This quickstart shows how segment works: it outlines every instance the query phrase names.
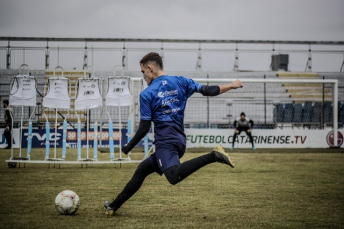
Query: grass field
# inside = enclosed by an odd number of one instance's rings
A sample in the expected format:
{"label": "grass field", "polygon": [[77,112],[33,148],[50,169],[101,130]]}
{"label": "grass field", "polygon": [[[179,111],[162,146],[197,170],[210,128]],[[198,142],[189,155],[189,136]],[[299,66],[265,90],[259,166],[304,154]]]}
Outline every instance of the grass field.
{"label": "grass field", "polygon": [[[237,149],[230,152],[237,166],[234,170],[223,164],[215,163],[207,166],[198,171],[176,186],[170,185],[165,178],[155,174],[148,177],[139,191],[117,211],[115,217],[104,216],[103,202],[113,198],[120,192],[135,170],[137,164],[124,164],[120,167],[111,165],[93,165],[88,167],[77,165],[63,165],[59,168],[42,164],[26,164],[26,168],[9,168],[4,161],[10,157],[10,150],[0,150],[0,228],[164,228],[344,228],[344,154],[342,149],[292,150],[243,150]],[[56,211],[54,205],[55,196],[61,191],[67,189],[75,190],[81,199],[81,206],[76,215],[70,216],[59,215]],[[204,149],[189,149],[182,160],[187,160],[198,156],[210,150]],[[44,159],[44,149],[33,149],[32,160]],[[70,160],[76,160],[76,149],[70,149],[67,154]],[[132,159],[142,159],[144,153],[134,153]],[[109,159],[109,154],[100,154],[100,160]]]}

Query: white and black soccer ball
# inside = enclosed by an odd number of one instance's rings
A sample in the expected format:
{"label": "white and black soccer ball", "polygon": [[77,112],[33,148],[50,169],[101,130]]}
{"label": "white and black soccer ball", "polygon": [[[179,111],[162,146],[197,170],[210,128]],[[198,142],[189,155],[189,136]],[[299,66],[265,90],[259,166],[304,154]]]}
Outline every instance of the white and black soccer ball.
{"label": "white and black soccer ball", "polygon": [[80,200],[78,195],[74,192],[70,190],[64,190],[57,195],[55,199],[55,207],[58,212],[59,213],[63,215],[72,215],[75,213],[76,213],[80,206]]}

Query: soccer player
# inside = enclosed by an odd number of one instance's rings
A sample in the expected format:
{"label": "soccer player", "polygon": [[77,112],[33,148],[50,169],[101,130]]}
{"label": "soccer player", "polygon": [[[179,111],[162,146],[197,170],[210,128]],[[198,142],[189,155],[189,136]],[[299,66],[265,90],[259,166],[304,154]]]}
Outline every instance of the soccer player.
{"label": "soccer player", "polygon": [[122,204],[138,191],[146,177],[155,172],[160,175],[164,174],[168,181],[173,185],[178,183],[205,165],[216,162],[224,163],[234,168],[234,163],[228,155],[220,145],[214,148],[212,152],[185,162],[180,163],[180,159],[184,154],[186,146],[186,137],[184,133],[184,112],[187,100],[193,93],[197,92],[207,96],[215,96],[223,93],[229,90],[243,87],[242,83],[237,79],[233,83],[219,86],[212,86],[202,85],[191,79],[186,78],[182,76],[169,76],[164,73],[162,59],[158,53],[151,52],[144,56],[140,61],[141,71],[148,86],[140,95],[140,116],[141,118],[138,129],[131,141],[121,149],[125,154],[129,153],[144,136],[149,132],[152,120],[154,123],[155,143],[156,152],[139,164],[131,179],[124,188],[122,192],[111,202],[105,201],[104,206],[106,210],[105,215],[114,215],[116,211],[120,208]]}
{"label": "soccer player", "polygon": [[244,112],[243,111],[240,115],[240,118],[236,119],[234,122],[234,133],[232,145],[231,149],[234,149],[234,145],[238,134],[239,136],[242,131],[243,131],[246,133],[250,140],[252,144],[252,149],[254,150],[256,149],[254,145],[252,134],[252,130],[254,122],[248,118],[246,117]]}

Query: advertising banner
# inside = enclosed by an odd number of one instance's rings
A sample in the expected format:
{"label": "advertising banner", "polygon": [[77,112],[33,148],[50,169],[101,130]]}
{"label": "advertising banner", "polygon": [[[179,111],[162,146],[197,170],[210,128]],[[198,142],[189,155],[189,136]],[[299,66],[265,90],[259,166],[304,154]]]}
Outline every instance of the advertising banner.
{"label": "advertising banner", "polygon": [[[260,148],[326,148],[334,146],[333,132],[331,129],[319,130],[297,129],[277,129],[269,130],[253,129],[252,133],[255,147]],[[197,147],[214,147],[219,144],[227,148],[232,146],[234,132],[233,129],[185,129],[187,145],[188,148]],[[45,148],[46,133],[45,129],[33,129],[32,140],[32,148]],[[235,144],[235,148],[250,148],[252,147],[249,139],[245,132],[241,132],[237,137]],[[58,128],[56,136],[53,128],[50,133],[50,144],[53,148],[56,140],[57,147],[62,147],[62,142],[63,130]],[[114,141],[114,146],[119,148],[119,139],[122,137],[122,146],[127,143],[127,130],[123,128],[121,136],[118,128],[113,131]],[[76,148],[77,142],[77,130],[67,130],[67,142],[72,148]],[[103,129],[102,134],[102,145],[100,146],[100,133],[98,130],[98,147],[109,147],[109,136],[108,129]],[[13,148],[19,148],[19,140],[20,129],[13,129]],[[8,145],[3,134],[5,129],[0,129],[0,148],[4,148]],[[82,147],[87,147],[86,129],[81,130]],[[23,129],[22,148],[27,148],[27,129]],[[343,130],[338,130],[338,145],[343,147]],[[93,148],[93,129],[89,129],[89,147]],[[150,147],[153,140],[153,134],[149,132],[148,137]],[[138,147],[143,147],[143,141],[139,142]]]}
{"label": "advertising banner", "polygon": [[[45,147],[46,133],[46,129],[33,129],[32,138],[32,148],[41,148]],[[50,146],[54,148],[55,140],[56,138],[56,147],[62,147],[63,129],[58,129],[56,135],[54,129],[50,129]],[[119,146],[119,140],[122,136],[122,145],[127,144],[127,136],[126,138],[127,130],[123,128],[121,135],[118,129],[114,129],[113,133],[114,141],[114,146],[117,147]],[[67,130],[67,137],[66,141],[72,148],[76,148],[77,144],[77,130]],[[100,131],[98,131],[98,147],[105,147],[105,148],[109,147],[109,134],[108,129],[103,129],[101,135],[102,139],[102,143],[100,146]],[[86,136],[87,134],[86,129],[81,129],[81,143],[82,147],[87,147],[87,140]],[[88,133],[89,145],[90,149],[93,147],[94,135],[93,129],[90,129]],[[22,146],[23,148],[27,147],[27,141],[28,133],[27,129],[23,129],[23,137]]]}
{"label": "advertising banner", "polygon": [[[333,132],[331,129],[319,130],[295,129],[279,129],[267,130],[253,129],[252,134],[255,147],[260,148],[327,148],[334,145]],[[186,129],[185,133],[187,141],[187,147],[214,147],[219,144],[226,148],[232,147],[234,131],[233,129]],[[235,143],[235,148],[251,148],[252,146],[248,137],[245,132],[241,132],[241,134],[237,136]],[[341,129],[338,133],[338,144],[340,147],[343,143],[343,135]]]}

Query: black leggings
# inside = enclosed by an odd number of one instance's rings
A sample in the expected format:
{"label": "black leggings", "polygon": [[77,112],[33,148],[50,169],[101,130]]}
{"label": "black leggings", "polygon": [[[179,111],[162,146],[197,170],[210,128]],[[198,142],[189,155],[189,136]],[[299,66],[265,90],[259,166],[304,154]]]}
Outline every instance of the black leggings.
{"label": "black leggings", "polygon": [[[146,159],[140,163],[132,177],[123,190],[111,204],[112,207],[116,210],[133,195],[138,191],[146,177],[156,171],[157,168],[154,167],[149,160],[150,159]],[[202,167],[208,164],[215,162],[215,157],[213,152],[208,154],[192,159],[181,164],[173,166],[165,170],[164,173],[165,176],[170,183],[170,184],[174,185],[178,183]]]}
{"label": "black leggings", "polygon": [[4,136],[8,144],[8,147],[11,147],[12,144],[11,139],[11,131],[4,131]]}
{"label": "black leggings", "polygon": [[254,143],[252,134],[249,132],[248,133],[248,129],[238,129],[238,133],[235,133],[233,137],[233,141],[232,145],[234,148],[235,141],[237,137],[238,134],[239,136],[241,132],[244,131],[247,135],[249,137],[251,144],[252,142],[252,147],[254,147]]}

